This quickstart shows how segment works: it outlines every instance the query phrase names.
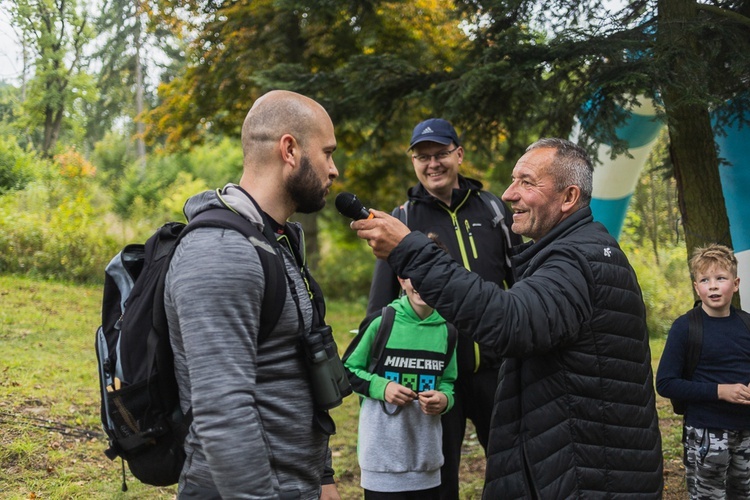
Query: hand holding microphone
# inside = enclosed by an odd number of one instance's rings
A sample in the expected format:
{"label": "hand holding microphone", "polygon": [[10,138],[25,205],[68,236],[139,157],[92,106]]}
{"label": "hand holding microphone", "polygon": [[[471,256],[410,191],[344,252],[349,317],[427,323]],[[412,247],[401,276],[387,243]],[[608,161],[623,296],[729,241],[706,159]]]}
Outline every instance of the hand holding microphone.
{"label": "hand holding microphone", "polygon": [[344,192],[337,195],[335,202],[336,207],[341,214],[354,219],[350,225],[357,233],[358,237],[365,240],[372,249],[375,256],[382,259],[386,259],[390,253],[410,231],[401,221],[384,212],[375,210],[371,212],[366,209],[354,194]]}

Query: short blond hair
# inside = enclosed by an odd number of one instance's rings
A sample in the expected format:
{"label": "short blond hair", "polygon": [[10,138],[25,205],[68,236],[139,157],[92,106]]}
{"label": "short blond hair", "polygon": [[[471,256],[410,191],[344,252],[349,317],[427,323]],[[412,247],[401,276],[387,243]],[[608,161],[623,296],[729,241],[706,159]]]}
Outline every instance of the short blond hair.
{"label": "short blond hair", "polygon": [[731,273],[733,278],[737,277],[738,262],[732,250],[728,247],[724,245],[714,243],[703,247],[695,248],[689,262],[690,271],[694,280],[699,273],[704,273],[710,268],[714,266],[727,270]]}

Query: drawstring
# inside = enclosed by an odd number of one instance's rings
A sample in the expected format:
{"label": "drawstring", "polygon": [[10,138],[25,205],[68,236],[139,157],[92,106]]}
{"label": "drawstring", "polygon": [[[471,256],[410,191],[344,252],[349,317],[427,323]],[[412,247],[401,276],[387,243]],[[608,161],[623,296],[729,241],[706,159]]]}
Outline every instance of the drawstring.
{"label": "drawstring", "polygon": [[121,456],[122,476],[122,485],[121,490],[124,492],[128,491],[128,488],[126,482],[126,476],[124,462],[124,460]]}

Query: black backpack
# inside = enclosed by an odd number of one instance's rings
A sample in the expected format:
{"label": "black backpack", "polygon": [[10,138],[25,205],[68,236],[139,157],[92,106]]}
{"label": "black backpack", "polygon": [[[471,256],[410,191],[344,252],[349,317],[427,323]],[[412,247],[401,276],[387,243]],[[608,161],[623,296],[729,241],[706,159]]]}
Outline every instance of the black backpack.
{"label": "black backpack", "polygon": [[[257,227],[238,213],[218,207],[199,214],[188,224],[173,222],[165,224],[143,244],[128,245],[112,259],[105,271],[102,310],[102,324],[95,334],[101,393],[101,420],[109,442],[105,455],[113,460],[118,456],[127,463],[133,475],[143,483],[158,486],[165,486],[177,483],[185,458],[183,443],[192,419],[192,410],[183,415],[180,407],[167,321],[164,306],[164,282],[175,248],[186,234],[199,227],[219,227],[237,231],[249,239],[257,251],[263,267],[265,281],[259,342],[268,336],[280,317],[286,293],[283,262]],[[123,491],[127,490],[123,463]]]}
{"label": "black backpack", "polygon": [[[694,372],[699,362],[702,347],[703,333],[703,320],[701,306],[701,302],[697,301],[696,305],[687,313],[688,317],[688,343],[686,359],[683,369],[682,378],[686,380],[691,380]],[[670,399],[675,414],[684,415],[686,409],[687,403],[683,401],[675,399]],[[739,309],[734,309],[749,331],[750,331],[750,313],[744,311]]]}

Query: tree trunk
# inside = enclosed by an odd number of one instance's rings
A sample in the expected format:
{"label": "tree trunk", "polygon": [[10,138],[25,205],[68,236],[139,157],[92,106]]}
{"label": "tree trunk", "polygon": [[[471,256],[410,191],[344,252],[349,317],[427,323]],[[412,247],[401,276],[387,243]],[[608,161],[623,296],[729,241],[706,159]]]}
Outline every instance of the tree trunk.
{"label": "tree trunk", "polygon": [[141,15],[140,0],[136,0],[136,20],[135,43],[135,59],[136,111],[135,121],[136,127],[136,151],[141,173],[145,176],[146,168],[146,151],[144,138],[145,130],[143,121],[144,101],[144,95],[141,53],[142,43],[141,36]]}
{"label": "tree trunk", "polygon": [[660,266],[659,247],[659,220],[656,185],[656,176],[653,169],[649,172],[649,192],[651,204],[650,235],[656,265]]}
{"label": "tree trunk", "polygon": [[295,213],[292,218],[294,220],[298,222],[302,225],[305,237],[306,255],[307,262],[314,276],[319,260],[318,229],[318,213],[313,213],[309,214]]}
{"label": "tree trunk", "polygon": [[[719,173],[719,164],[709,112],[706,106],[691,101],[691,93],[699,93],[700,87],[706,85],[706,77],[693,62],[702,57],[698,49],[699,40],[691,28],[698,14],[694,0],[658,0],[659,26],[657,45],[669,75],[668,82],[662,89],[670,140],[670,151],[677,186],[678,200],[689,256],[696,247],[712,243],[720,243],[732,247],[729,223]],[[739,303],[739,297],[736,293],[735,303]]]}
{"label": "tree trunk", "polygon": [[64,114],[64,111],[62,105],[55,107],[48,105],[45,108],[45,115],[44,132],[42,150],[42,155],[50,159],[53,155],[54,149],[58,140]]}

